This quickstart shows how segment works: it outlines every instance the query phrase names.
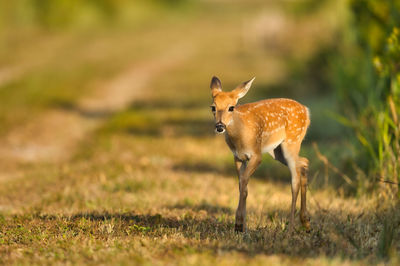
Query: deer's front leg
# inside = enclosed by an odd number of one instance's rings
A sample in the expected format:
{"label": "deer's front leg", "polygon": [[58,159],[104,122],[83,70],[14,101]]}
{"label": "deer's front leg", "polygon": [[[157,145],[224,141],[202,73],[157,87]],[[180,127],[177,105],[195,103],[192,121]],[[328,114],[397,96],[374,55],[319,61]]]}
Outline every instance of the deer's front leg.
{"label": "deer's front leg", "polygon": [[247,185],[250,177],[254,172],[260,163],[261,161],[261,155],[254,155],[246,162],[242,162],[241,164],[235,160],[236,167],[238,172],[239,180],[239,190],[240,194],[238,207],[236,212],[235,227],[236,232],[246,232],[246,201],[248,193]]}
{"label": "deer's front leg", "polygon": [[[247,165],[247,161],[242,161],[235,157],[234,156],[234,160],[237,174],[239,182],[239,185],[240,186],[240,180],[240,176],[242,176],[245,170]],[[240,187],[239,186],[239,192],[240,191]]]}

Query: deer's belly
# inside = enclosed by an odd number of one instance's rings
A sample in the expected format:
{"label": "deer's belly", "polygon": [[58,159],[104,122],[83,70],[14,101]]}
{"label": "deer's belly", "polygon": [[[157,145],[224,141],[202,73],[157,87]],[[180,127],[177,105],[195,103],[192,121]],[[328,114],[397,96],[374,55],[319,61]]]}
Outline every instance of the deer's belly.
{"label": "deer's belly", "polygon": [[273,153],[273,150],[279,146],[282,142],[284,140],[280,140],[272,143],[269,143],[263,146],[262,148],[262,152],[263,154],[268,153]]}
{"label": "deer's belly", "polygon": [[261,147],[261,151],[263,154],[268,153],[272,155],[274,158],[274,149],[276,148],[284,141],[285,137],[286,136],[284,131],[283,130],[281,131],[276,133],[268,137],[263,139]]}

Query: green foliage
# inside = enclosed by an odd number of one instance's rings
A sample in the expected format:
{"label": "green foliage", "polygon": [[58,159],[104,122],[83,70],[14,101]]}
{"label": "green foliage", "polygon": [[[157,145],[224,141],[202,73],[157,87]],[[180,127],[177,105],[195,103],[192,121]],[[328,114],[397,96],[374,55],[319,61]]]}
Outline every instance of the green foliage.
{"label": "green foliage", "polygon": [[[357,140],[356,148],[357,152],[357,162],[368,178],[396,182],[400,172],[399,126],[398,116],[400,103],[400,70],[398,62],[400,58],[399,29],[394,26],[400,24],[399,1],[385,1],[353,0],[350,5],[353,15],[353,22],[345,34],[344,42],[340,48],[340,57],[335,60],[333,76],[333,82],[336,89],[343,116],[340,120],[353,129]],[[363,184],[371,183],[361,180],[360,188],[364,189]]]}
{"label": "green foliage", "polygon": [[395,229],[394,224],[385,219],[383,226],[380,237],[379,238],[377,253],[378,257],[382,258],[386,258],[389,256],[389,252],[392,245]]}
{"label": "green foliage", "polygon": [[124,17],[130,17],[129,20],[134,20],[146,13],[153,13],[159,8],[173,8],[186,4],[189,0],[153,0],[151,1],[139,0],[43,0],[23,0],[19,1],[4,1],[0,2],[0,29],[7,27],[24,26],[37,26],[41,28],[54,29],[63,28],[80,25],[88,25],[106,23],[111,23]]}

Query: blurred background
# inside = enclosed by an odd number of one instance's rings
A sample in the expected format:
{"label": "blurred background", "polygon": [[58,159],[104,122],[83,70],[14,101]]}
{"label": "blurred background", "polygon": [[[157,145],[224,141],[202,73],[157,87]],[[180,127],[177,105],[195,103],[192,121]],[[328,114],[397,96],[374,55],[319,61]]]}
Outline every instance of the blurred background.
{"label": "blurred background", "polygon": [[[399,262],[400,236],[396,230],[400,222],[397,202],[400,173],[400,43],[400,0],[28,0],[0,1],[0,263],[34,264],[108,262],[162,264],[179,261],[183,264],[215,265],[215,257],[230,265],[250,262],[262,264],[267,257],[273,262],[299,263],[308,258],[311,265],[342,264],[343,260],[361,260],[362,265],[387,257]],[[253,86],[241,103],[276,97],[292,98],[308,106],[311,112],[311,124],[300,153],[311,161],[308,201],[313,230],[309,235],[299,229],[295,237],[288,237],[286,230],[290,198],[290,175],[288,169],[267,155],[249,183],[248,214],[249,235],[239,236],[233,233],[233,221],[238,198],[238,186],[232,155],[221,136],[214,136],[213,116],[210,111],[211,98],[209,84],[213,74],[221,78],[224,90],[231,90],[238,84],[256,76]]]}
{"label": "blurred background", "polygon": [[[208,85],[211,75],[221,77],[225,89],[232,89],[239,83],[253,76],[257,77],[255,85],[242,103],[272,97],[291,97],[310,107],[313,121],[302,151],[311,159],[314,172],[322,176],[314,182],[339,186],[348,185],[348,193],[372,189],[378,179],[394,181],[399,175],[399,121],[399,37],[400,3],[394,0],[382,1],[354,0],[349,1],[317,0],[280,1],[134,0],[86,0],[82,1],[22,0],[0,2],[0,100],[0,118],[1,150],[4,167],[11,168],[19,163],[58,162],[82,153],[82,145],[93,139],[108,140],[117,133],[167,141],[171,138],[193,137],[197,140],[213,139],[212,116],[207,110],[211,100]],[[340,172],[330,172],[327,162],[322,166],[311,146],[312,141],[317,143],[322,153]],[[209,158],[200,158],[200,162],[194,159],[192,167],[211,167]],[[96,142],[84,146],[84,151],[96,149]],[[228,158],[226,164],[211,166],[231,168]],[[265,175],[269,166],[265,165],[261,172]],[[148,154],[158,154],[150,149]]]}

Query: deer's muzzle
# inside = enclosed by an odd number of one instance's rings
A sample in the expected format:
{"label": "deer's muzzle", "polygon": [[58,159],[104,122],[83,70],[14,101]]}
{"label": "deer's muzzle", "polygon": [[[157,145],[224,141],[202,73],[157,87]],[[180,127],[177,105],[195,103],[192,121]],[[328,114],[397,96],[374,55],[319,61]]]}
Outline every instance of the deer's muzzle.
{"label": "deer's muzzle", "polygon": [[216,122],[215,128],[217,129],[215,129],[217,133],[223,133],[225,131],[226,127],[222,122],[218,122],[217,124]]}

